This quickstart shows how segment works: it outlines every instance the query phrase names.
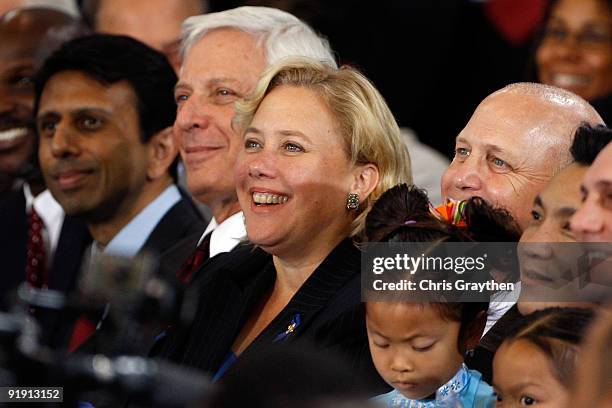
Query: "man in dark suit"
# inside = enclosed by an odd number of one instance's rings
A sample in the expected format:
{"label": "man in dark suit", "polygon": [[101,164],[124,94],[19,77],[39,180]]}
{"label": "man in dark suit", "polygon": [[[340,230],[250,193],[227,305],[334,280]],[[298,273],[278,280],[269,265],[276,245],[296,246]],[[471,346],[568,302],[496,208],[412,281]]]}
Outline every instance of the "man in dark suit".
{"label": "man in dark suit", "polygon": [[[185,241],[196,242],[203,230],[203,223],[191,200],[183,194],[175,184],[177,151],[171,129],[176,113],[174,98],[175,73],[164,55],[131,38],[106,35],[93,35],[68,42],[45,62],[37,78],[35,111],[37,130],[40,138],[39,157],[44,177],[49,189],[69,217],[85,220],[92,242],[85,252],[118,255],[130,258],[144,251],[151,252],[160,259],[159,274],[172,276],[189,255]],[[77,275],[76,271],[73,276],[72,286]]]}
{"label": "man in dark suit", "polygon": [[[45,7],[18,8],[0,17],[0,230],[0,256],[2,260],[0,284],[0,299],[5,302],[5,296],[26,279],[26,264],[33,259],[27,252],[30,219],[34,211],[40,218],[40,236],[47,269],[53,269],[57,261],[70,262],[69,257],[61,253],[54,257],[57,248],[65,248],[74,251],[76,242],[80,240],[85,228],[81,222],[75,220],[63,222],[64,214],[60,206],[47,191],[38,164],[36,149],[37,144],[32,119],[34,100],[33,76],[45,58],[64,42],[81,34],[83,30],[78,20],[65,12]],[[50,280],[39,282],[36,286],[51,285]],[[53,285],[58,277],[61,281],[61,274],[54,274]],[[9,301],[2,306],[9,307]]]}

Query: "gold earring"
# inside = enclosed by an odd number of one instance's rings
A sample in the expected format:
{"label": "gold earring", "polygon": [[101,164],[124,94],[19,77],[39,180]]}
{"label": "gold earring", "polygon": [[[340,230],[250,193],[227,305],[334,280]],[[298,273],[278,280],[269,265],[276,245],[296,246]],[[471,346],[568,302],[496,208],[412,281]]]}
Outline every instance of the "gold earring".
{"label": "gold earring", "polygon": [[359,208],[359,194],[355,193],[349,193],[347,197],[347,201],[346,206],[348,210],[355,210]]}

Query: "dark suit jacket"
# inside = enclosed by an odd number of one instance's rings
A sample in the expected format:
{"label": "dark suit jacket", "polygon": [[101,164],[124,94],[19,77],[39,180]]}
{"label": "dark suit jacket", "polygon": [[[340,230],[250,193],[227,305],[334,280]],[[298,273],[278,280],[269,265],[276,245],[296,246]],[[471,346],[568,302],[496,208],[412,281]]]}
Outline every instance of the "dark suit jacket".
{"label": "dark suit jacket", "polygon": [[[182,199],[171,208],[158,223],[145,242],[141,251],[149,251],[158,257],[159,263],[157,272],[162,277],[171,282],[177,282],[175,273],[182,264],[194,251],[198,241],[205,228],[204,221],[191,200],[185,193],[181,191]],[[105,353],[114,354],[123,347],[122,341],[117,339],[109,328],[109,322],[105,321],[100,329],[76,350],[81,353]],[[74,328],[74,316],[70,319],[55,317],[46,322],[49,343],[56,347],[66,347]],[[115,400],[116,396],[111,393],[94,391],[85,395],[84,398],[98,408],[123,406],[123,399]],[[149,338],[142,336],[137,343],[137,348],[145,355],[155,340],[153,335]],[[74,288],[80,271],[80,261],[79,266],[72,270],[70,290]]]}
{"label": "dark suit jacket", "polygon": [[[198,240],[204,229],[203,220],[188,197],[183,196],[162,218],[146,240],[141,251],[149,251],[159,259],[158,274],[173,284],[176,280],[175,275],[176,271],[195,249]],[[81,267],[86,250],[92,241],[88,233],[85,237],[81,237],[80,241],[73,239],[65,239],[63,248],[62,243],[58,244],[56,259],[62,267],[59,274],[53,271],[53,278],[50,277],[50,288],[69,293],[75,289],[81,272]],[[63,314],[59,316],[47,316],[40,318],[45,327],[44,332],[48,343],[55,347],[66,346],[72,331],[73,323],[76,316]],[[98,351],[102,349],[95,337],[86,343],[81,351]],[[59,260],[60,248],[63,254],[70,248],[74,249],[70,256]],[[72,217],[66,217],[64,224],[75,221]]]}
{"label": "dark suit jacket", "polygon": [[[281,312],[245,351],[241,357],[280,343],[297,345],[303,342],[309,342],[319,349],[331,350],[343,358],[373,386],[373,392],[388,390],[375,370],[370,356],[365,325],[365,315],[360,293],[360,254],[350,240],[345,240],[337,246],[307,280]],[[250,245],[241,245],[229,253],[218,255],[203,265],[192,285],[199,285],[199,306],[192,326],[185,332],[174,331],[167,336],[157,350],[158,354],[182,365],[197,368],[212,374],[219,369],[240,331],[258,304],[273,287],[276,274],[271,255]],[[297,314],[301,323],[291,332],[287,333],[289,325],[296,320]]]}
{"label": "dark suit jacket", "polygon": [[[2,263],[0,267],[2,274],[0,280],[0,296],[3,298],[25,280],[27,237],[28,231],[25,196],[22,189],[11,193],[0,204],[0,228],[2,232],[0,236],[0,258]],[[65,292],[71,288],[73,284],[75,271],[79,270],[83,254],[91,239],[85,223],[77,218],[66,216],[63,222],[58,243],[49,272],[49,288]]]}
{"label": "dark suit jacket", "polygon": [[167,277],[173,281],[176,280],[175,274],[182,264],[195,250],[198,241],[204,231],[205,227],[204,221],[201,215],[197,210],[189,197],[183,196],[181,200],[170,209],[160,221],[144,243],[143,250],[150,250],[157,255],[159,259],[158,273],[163,277]]}
{"label": "dark suit jacket", "polygon": [[1,272],[0,285],[0,294],[3,298],[13,289],[19,285],[25,278],[26,250],[28,229],[25,209],[26,201],[22,190],[8,193],[0,202],[0,257],[1,261],[0,268]]}
{"label": "dark suit jacket", "polygon": [[[195,250],[197,243],[205,228],[204,220],[191,199],[183,190],[179,189],[181,196],[181,200],[171,207],[158,223],[148,237],[139,252],[147,251],[154,255],[159,262],[157,269],[157,274],[173,282],[176,280],[175,273],[182,264]],[[74,288],[79,274],[85,249],[91,244],[92,240],[88,237],[77,265],[71,264],[66,266],[70,272],[64,274],[72,277],[69,286],[58,288],[67,291]]]}

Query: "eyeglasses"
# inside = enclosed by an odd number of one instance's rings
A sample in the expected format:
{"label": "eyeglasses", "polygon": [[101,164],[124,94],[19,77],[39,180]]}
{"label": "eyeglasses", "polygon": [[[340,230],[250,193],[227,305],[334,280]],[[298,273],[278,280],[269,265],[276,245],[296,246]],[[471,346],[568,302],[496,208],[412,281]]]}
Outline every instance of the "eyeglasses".
{"label": "eyeglasses", "polygon": [[545,29],[543,39],[546,43],[559,45],[565,43],[571,39],[581,48],[599,50],[609,48],[612,44],[612,34],[609,30],[593,27],[588,27],[578,32],[572,32],[562,27],[554,26],[550,26]]}

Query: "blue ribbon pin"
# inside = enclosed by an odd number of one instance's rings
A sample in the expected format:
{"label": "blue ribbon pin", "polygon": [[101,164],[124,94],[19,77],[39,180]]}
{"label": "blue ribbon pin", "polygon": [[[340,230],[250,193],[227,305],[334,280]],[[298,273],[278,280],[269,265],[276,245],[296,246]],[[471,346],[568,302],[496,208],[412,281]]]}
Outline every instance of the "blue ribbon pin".
{"label": "blue ribbon pin", "polygon": [[285,331],[280,333],[274,338],[273,342],[278,342],[284,340],[295,331],[295,330],[301,323],[301,315],[299,314],[295,314],[292,319],[290,323]]}

